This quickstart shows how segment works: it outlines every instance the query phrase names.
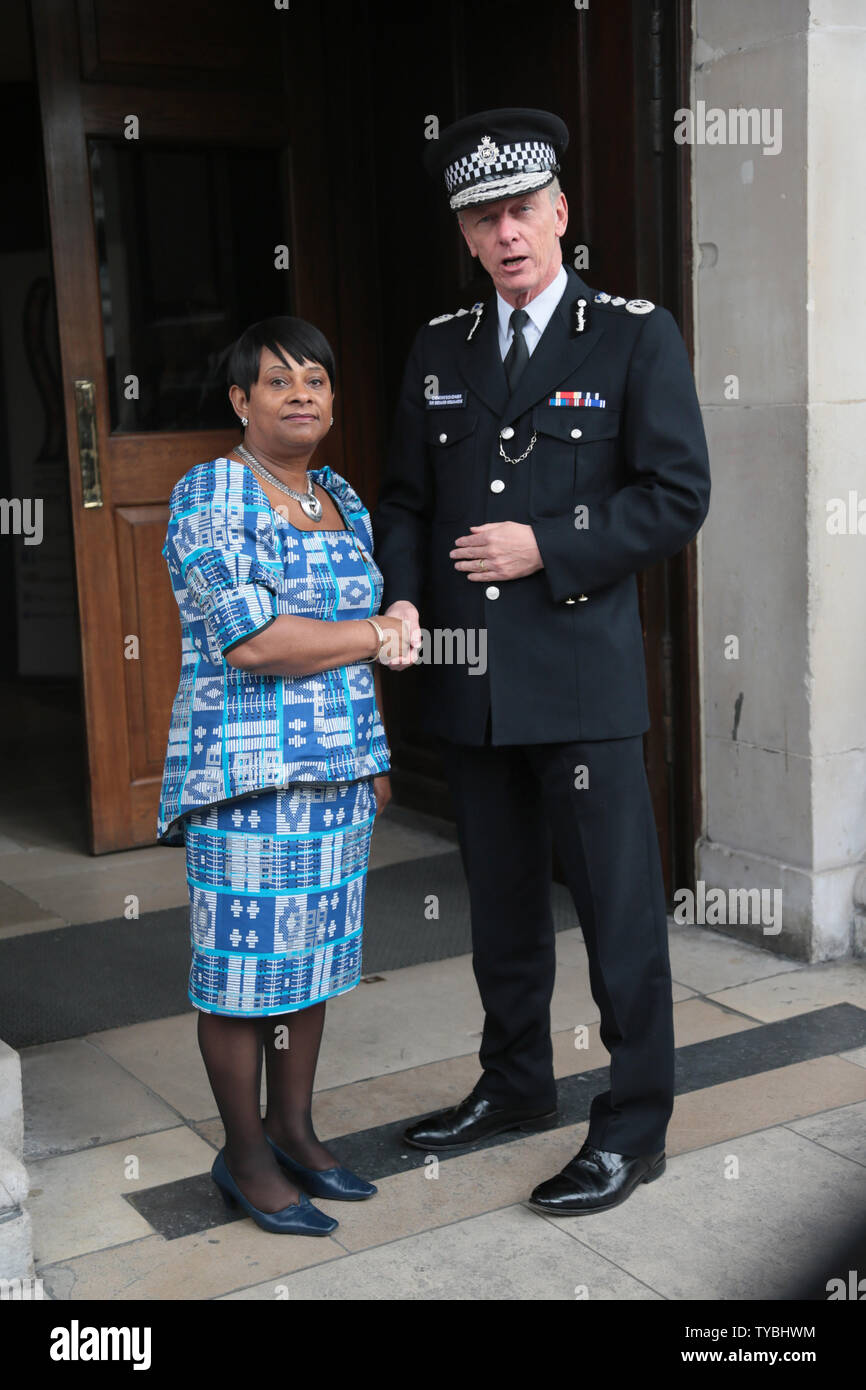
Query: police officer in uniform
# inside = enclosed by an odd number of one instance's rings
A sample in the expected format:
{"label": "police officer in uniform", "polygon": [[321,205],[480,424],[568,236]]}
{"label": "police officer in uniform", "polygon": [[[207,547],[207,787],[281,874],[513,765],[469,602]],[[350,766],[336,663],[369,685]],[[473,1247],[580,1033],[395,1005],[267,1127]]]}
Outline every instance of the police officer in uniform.
{"label": "police officer in uniform", "polygon": [[642,749],[649,718],[636,573],[680,550],[699,530],[708,510],[710,479],[703,425],[685,346],[671,314],[649,302],[590,288],[561,258],[568,209],[556,177],[569,134],[559,117],[536,109],[480,112],[451,126],[427,150],[428,171],[443,178],[467,244],[494,281],[487,301],[436,318],[419,330],[408,358],[374,530],[388,614],[409,620],[416,651],[424,629],[487,629],[487,670],[442,663],[421,669],[429,729],[437,736],[453,797],[471,904],[474,970],[485,1013],[478,1082],[465,1100],[408,1127],[404,1140],[427,1151],[447,1151],[506,1130],[533,1132],[558,1123],[549,1023],[556,951],[549,897],[554,842],[578,913],[603,1042],[610,1055],[610,1086],[592,1100],[586,1141],[563,1171],[534,1188],[529,1205],[547,1214],[584,1214],[612,1207],[665,1170],[665,1132],[673,1107],[674,1061],[671,982],[662,871]]}

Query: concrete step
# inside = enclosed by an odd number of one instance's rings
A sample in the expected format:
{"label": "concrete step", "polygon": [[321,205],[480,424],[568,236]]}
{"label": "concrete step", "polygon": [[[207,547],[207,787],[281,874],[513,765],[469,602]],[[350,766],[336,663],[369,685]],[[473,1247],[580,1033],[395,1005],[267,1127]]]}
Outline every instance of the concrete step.
{"label": "concrete step", "polygon": [[23,1107],[20,1060],[18,1053],[0,1040],[0,1281],[30,1279],[34,1273],[30,1214],[23,1206],[29,1191],[29,1178],[23,1162]]}
{"label": "concrete step", "polygon": [[20,1059],[18,1053],[6,1043],[0,1040],[0,1143],[20,1159],[23,1153],[23,1106]]}

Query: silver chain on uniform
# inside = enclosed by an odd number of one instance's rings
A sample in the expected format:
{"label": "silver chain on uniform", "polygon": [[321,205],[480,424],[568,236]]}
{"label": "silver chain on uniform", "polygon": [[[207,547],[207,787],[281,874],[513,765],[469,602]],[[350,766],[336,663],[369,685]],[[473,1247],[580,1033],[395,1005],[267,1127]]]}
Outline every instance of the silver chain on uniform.
{"label": "silver chain on uniform", "polygon": [[526,450],[516,458],[511,458],[504,450],[501,438],[499,444],[499,452],[501,457],[512,464],[516,464],[524,460],[532,450],[536,442],[537,435],[534,430],[530,442]]}

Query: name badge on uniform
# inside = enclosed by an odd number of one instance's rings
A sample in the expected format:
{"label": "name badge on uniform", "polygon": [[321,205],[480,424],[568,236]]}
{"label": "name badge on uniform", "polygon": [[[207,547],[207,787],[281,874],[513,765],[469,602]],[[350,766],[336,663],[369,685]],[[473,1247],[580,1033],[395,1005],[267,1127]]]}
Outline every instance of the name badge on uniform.
{"label": "name badge on uniform", "polygon": [[557,392],[548,399],[548,405],[566,407],[591,407],[606,408],[606,400],[600,397],[599,392]]}
{"label": "name badge on uniform", "polygon": [[427,408],[447,408],[464,407],[466,404],[467,392],[455,392],[444,394],[432,394],[426,398]]}

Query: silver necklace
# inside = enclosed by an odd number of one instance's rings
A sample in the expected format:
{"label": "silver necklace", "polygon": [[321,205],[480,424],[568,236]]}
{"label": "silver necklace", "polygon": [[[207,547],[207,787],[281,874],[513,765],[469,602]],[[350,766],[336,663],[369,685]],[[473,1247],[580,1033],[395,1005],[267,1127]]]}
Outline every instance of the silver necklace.
{"label": "silver necklace", "polygon": [[307,478],[307,493],[301,493],[288,486],[269,472],[242,443],[236,447],[235,452],[241,456],[255,471],[259,473],[275,487],[280,491],[298,501],[303,511],[309,518],[317,521],[321,519],[323,512],[322,503],[316,495],[311,478]]}

